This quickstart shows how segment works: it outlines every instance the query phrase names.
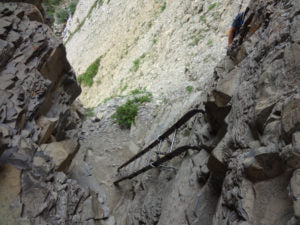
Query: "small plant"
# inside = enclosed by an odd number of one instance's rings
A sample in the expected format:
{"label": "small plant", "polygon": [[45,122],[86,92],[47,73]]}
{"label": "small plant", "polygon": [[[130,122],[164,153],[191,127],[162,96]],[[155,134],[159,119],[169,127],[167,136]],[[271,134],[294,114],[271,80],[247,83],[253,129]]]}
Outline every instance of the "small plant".
{"label": "small plant", "polygon": [[92,147],[88,147],[87,150],[93,151],[93,148]]}
{"label": "small plant", "polygon": [[85,109],[86,115],[86,117],[89,117],[87,118],[92,117],[94,116],[94,108],[90,107],[91,108],[87,108]]}
{"label": "small plant", "polygon": [[120,92],[123,93],[128,87],[127,83],[126,85],[121,88]]}
{"label": "small plant", "polygon": [[192,93],[194,88],[192,87],[194,86],[187,86],[186,89],[187,92]]}
{"label": "small plant", "polygon": [[153,44],[156,44],[157,43],[157,39],[153,39]]}
{"label": "small plant", "polygon": [[135,89],[130,92],[132,95],[136,95],[144,93],[144,91],[140,89]]}
{"label": "small plant", "polygon": [[152,21],[148,22],[148,28],[149,30],[152,26]]}
{"label": "small plant", "polygon": [[200,37],[196,36],[195,35],[193,42],[191,44],[195,46],[196,44],[197,46],[200,40]]}
{"label": "small plant", "polygon": [[50,20],[50,22],[52,25],[54,21],[54,17],[57,6],[61,3],[61,0],[44,0],[42,4],[45,9],[47,16],[49,16]]}
{"label": "small plant", "polygon": [[201,16],[200,17],[200,21],[204,23],[208,22],[207,21],[204,15],[203,15]]}
{"label": "small plant", "polygon": [[138,110],[138,104],[135,103],[131,101],[127,101],[124,105],[117,107],[116,112],[116,113],[112,115],[112,119],[113,119],[122,127],[127,128],[129,129],[132,123],[135,123],[135,118],[137,114]]}
{"label": "small plant", "polygon": [[134,59],[133,65],[134,63],[133,67],[133,71],[136,72],[137,72],[138,68],[139,70],[140,63],[140,59],[139,58],[135,60]]}
{"label": "small plant", "polygon": [[98,2],[100,6],[103,5],[104,1],[102,0],[98,0]]}
{"label": "small plant", "polygon": [[64,23],[67,21],[69,14],[68,16],[68,12],[67,9],[59,9],[56,13],[57,22],[60,24]]}
{"label": "small plant", "polygon": [[213,3],[209,5],[208,10],[209,11],[210,11],[216,7],[217,5],[217,3]]}
{"label": "small plant", "polygon": [[77,3],[78,2],[72,2],[69,4],[69,8],[72,15],[74,15],[76,9]]}
{"label": "small plant", "polygon": [[146,53],[143,53],[140,57],[140,59],[144,59],[146,55]]}
{"label": "small plant", "polygon": [[212,39],[211,41],[210,39],[207,43],[207,46],[212,47],[213,45]]}
{"label": "small plant", "polygon": [[166,8],[166,3],[165,1],[161,7],[161,12],[163,12]]}
{"label": "small plant", "polygon": [[91,87],[93,84],[93,79],[96,75],[97,74],[100,63],[102,56],[100,56],[87,68],[86,72],[80,75],[79,75],[77,79],[79,83],[85,86],[87,86]]}
{"label": "small plant", "polygon": [[140,66],[141,60],[145,58],[146,54],[147,53],[143,53],[140,57],[135,60],[134,60],[133,64],[133,68],[132,68],[134,72],[137,72]]}
{"label": "small plant", "polygon": [[[140,105],[146,102],[150,102],[153,95],[149,92],[145,92],[147,93],[141,96],[136,96],[132,99],[127,100],[127,101],[124,105],[117,107],[116,112],[112,115],[112,119],[114,119],[121,127],[129,129],[131,125],[131,124],[135,124],[135,117],[137,116],[138,110],[139,105]],[[137,90],[139,89],[136,89],[130,92],[136,94],[141,92]]]}

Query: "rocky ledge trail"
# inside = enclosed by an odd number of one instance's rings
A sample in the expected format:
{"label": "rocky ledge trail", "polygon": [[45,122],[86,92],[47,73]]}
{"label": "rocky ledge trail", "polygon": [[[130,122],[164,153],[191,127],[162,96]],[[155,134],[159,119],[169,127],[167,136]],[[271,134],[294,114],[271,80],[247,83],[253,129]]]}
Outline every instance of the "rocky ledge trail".
{"label": "rocky ledge trail", "polygon": [[[66,57],[66,51],[62,41],[57,39],[51,29],[45,24],[39,1],[29,0],[25,2],[11,1],[0,2],[0,171],[0,225],[19,224],[44,224],[163,225],[296,225],[300,224],[299,196],[300,158],[300,2],[296,0],[251,0],[241,31],[227,51],[226,55],[217,65],[205,90],[186,101],[179,98],[162,107],[159,101],[149,102],[140,107],[136,121],[129,131],[120,128],[111,118],[117,106],[124,103],[125,98],[114,98],[98,106],[93,110],[96,117],[86,118],[86,113],[79,102],[74,100],[82,93],[73,70]],[[194,117],[178,130],[178,141],[175,145],[209,146],[212,150],[190,151],[175,158],[163,167],[155,168],[117,187],[112,184],[116,177],[116,168],[162,133],[191,108],[203,109],[207,114]],[[162,151],[169,148],[169,142],[162,146]]]}

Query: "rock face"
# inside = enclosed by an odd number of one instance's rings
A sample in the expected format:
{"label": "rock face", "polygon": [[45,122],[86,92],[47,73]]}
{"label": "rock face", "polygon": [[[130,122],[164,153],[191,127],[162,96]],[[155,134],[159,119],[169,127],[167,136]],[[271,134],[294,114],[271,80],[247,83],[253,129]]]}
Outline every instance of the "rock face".
{"label": "rock face", "polygon": [[0,223],[9,225],[14,224],[99,224],[99,210],[100,204],[97,193],[92,194],[88,188],[82,187],[74,180],[68,178],[65,173],[78,149],[78,141],[71,131],[81,125],[78,121],[79,116],[75,110],[71,111],[71,104],[80,93],[81,89],[77,82],[72,68],[66,58],[66,51],[61,41],[57,39],[50,28],[43,23],[44,19],[43,14],[36,6],[40,6],[40,1],[11,1],[6,3],[0,2],[0,155],[0,209]]}
{"label": "rock face", "polygon": [[187,89],[190,85],[193,93],[202,89],[210,82],[215,65],[226,53],[227,34],[232,20],[232,16],[244,8],[249,0],[224,0],[220,1],[210,0],[150,0],[146,1],[134,0],[116,0],[112,1],[84,0],[79,0],[70,28],[71,35],[67,37],[66,46],[68,58],[79,76],[101,55],[102,57],[100,66],[92,87],[84,87],[80,99],[85,106],[95,107],[105,99],[119,95],[124,95],[137,88],[145,88],[153,93],[155,98],[162,100],[167,99],[171,101],[178,98],[188,99],[191,94]]}
{"label": "rock face", "polygon": [[[286,225],[299,224],[299,171],[300,167],[299,154],[299,138],[300,50],[300,2],[296,0],[280,1],[276,0],[264,1],[256,1],[252,0],[249,4],[244,23],[240,33],[228,49],[227,54],[219,63],[215,69],[214,75],[215,81],[211,86],[204,104],[207,114],[206,118],[197,119],[186,127],[193,126],[188,140],[196,144],[204,143],[214,149],[209,153],[191,153],[182,160],[174,160],[168,164],[178,168],[177,172],[164,171],[163,168],[154,170],[137,179],[134,188],[133,203],[127,202],[131,206],[117,208],[115,213],[117,224],[176,224],[251,225]],[[126,223],[120,212],[125,210],[129,211]],[[183,137],[183,131],[179,131],[179,136]]]}

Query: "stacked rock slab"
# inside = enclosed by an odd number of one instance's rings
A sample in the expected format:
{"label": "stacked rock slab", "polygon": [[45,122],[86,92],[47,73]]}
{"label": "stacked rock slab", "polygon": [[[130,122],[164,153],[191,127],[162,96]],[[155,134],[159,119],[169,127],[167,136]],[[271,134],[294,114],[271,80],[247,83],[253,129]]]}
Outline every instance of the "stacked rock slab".
{"label": "stacked rock slab", "polygon": [[[226,125],[227,131],[223,138],[213,151],[208,161],[208,167],[212,173],[223,180],[222,191],[213,221],[214,225],[221,224],[260,225],[287,224],[292,225],[300,223],[299,210],[299,170],[300,166],[299,147],[300,111],[300,2],[296,0],[281,1],[276,0],[268,1],[251,1],[241,32],[229,49],[226,57],[220,62],[215,71],[215,84],[206,104],[207,110],[211,116],[211,121],[222,120]],[[226,115],[216,113],[227,107],[231,108]],[[209,106],[215,105],[214,111]]]}
{"label": "stacked rock slab", "polygon": [[0,174],[1,224],[101,224],[93,219],[98,218],[100,204],[96,194],[91,194],[89,190],[78,185],[76,181],[69,179],[65,173],[78,149],[78,141],[67,134],[73,133],[64,128],[76,129],[76,119],[69,117],[75,113],[70,111],[71,105],[77,96],[81,93],[81,89],[76,80],[74,72],[67,60],[65,49],[61,41],[57,39],[50,28],[43,23],[44,19],[43,15],[35,5],[38,1],[26,1],[30,3],[14,2],[0,3]]}

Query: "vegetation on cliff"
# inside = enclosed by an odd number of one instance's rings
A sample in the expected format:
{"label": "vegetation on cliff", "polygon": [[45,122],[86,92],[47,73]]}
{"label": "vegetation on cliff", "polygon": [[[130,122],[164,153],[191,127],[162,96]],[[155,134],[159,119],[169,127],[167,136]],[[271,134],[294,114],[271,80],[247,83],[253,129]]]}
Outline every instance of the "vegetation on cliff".
{"label": "vegetation on cliff", "polygon": [[93,84],[93,79],[96,75],[97,74],[100,63],[102,56],[100,56],[87,68],[86,72],[80,75],[79,75],[77,79],[79,83],[85,86],[87,86],[91,87]]}
{"label": "vegetation on cliff", "polygon": [[152,94],[145,90],[134,89],[136,90],[131,91],[131,95],[135,97],[128,100],[127,100],[125,104],[118,107],[117,106],[116,112],[112,115],[112,119],[113,119],[122,127],[129,129],[131,126],[131,124],[135,124],[135,117],[137,116],[138,112],[139,105],[140,105],[146,102],[150,102],[152,98]]}

